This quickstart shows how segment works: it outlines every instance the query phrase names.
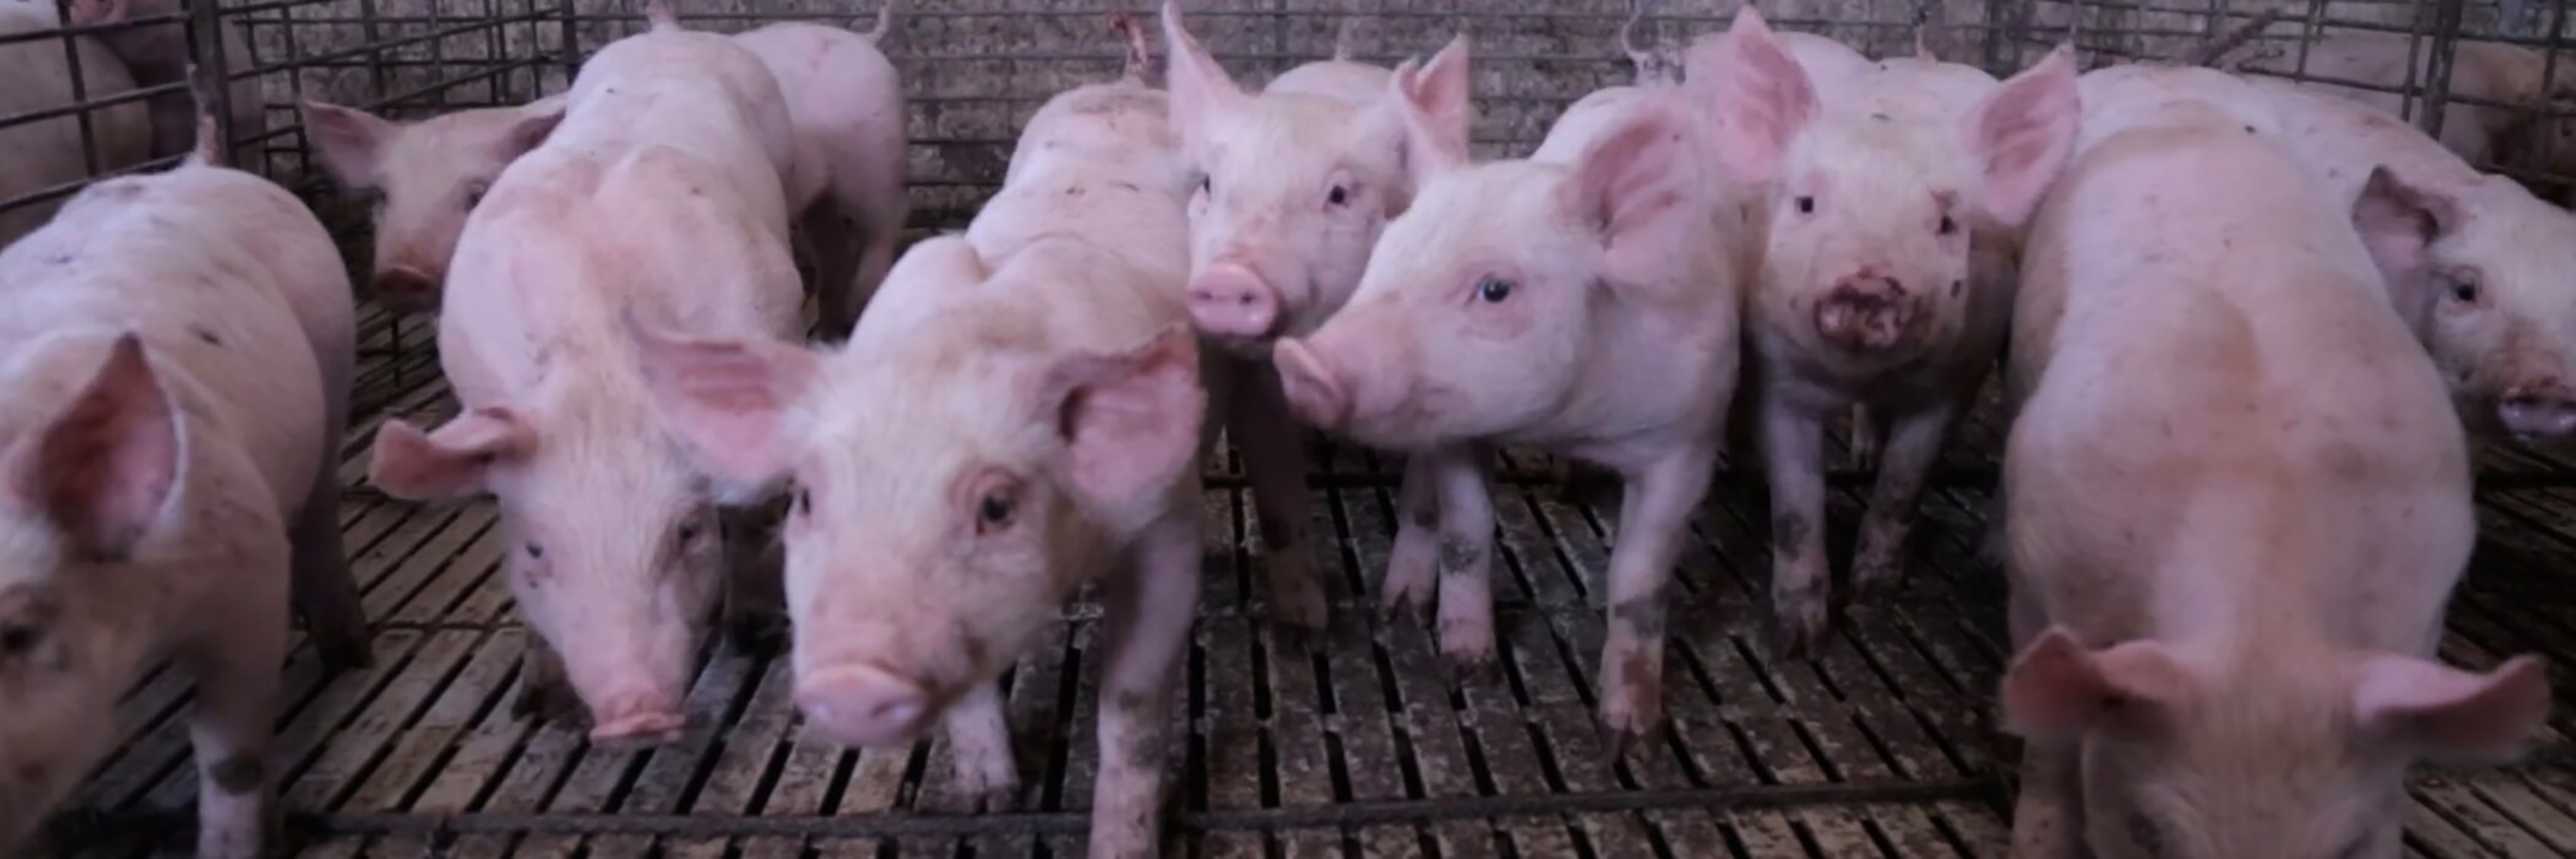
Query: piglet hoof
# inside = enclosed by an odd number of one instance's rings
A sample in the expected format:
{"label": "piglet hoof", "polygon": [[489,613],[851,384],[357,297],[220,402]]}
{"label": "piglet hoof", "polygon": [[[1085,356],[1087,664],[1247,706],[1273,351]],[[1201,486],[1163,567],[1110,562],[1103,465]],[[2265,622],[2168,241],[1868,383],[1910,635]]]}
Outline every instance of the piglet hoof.
{"label": "piglet hoof", "polygon": [[1420,622],[1426,622],[1431,618],[1434,604],[1435,579],[1426,572],[1418,578],[1409,576],[1400,577],[1391,570],[1381,595],[1381,610],[1383,618],[1389,622],[1408,616]]}
{"label": "piglet hoof", "polygon": [[1019,786],[1015,783],[983,787],[972,794],[973,812],[978,813],[1009,813],[1017,810],[1019,806]]}
{"label": "piglet hoof", "polygon": [[1819,589],[1813,593],[1798,595],[1782,593],[1775,603],[1775,624],[1773,650],[1778,656],[1795,659],[1808,659],[1820,653],[1829,632],[1828,604],[1824,594]]}
{"label": "piglet hoof", "polygon": [[1622,727],[1611,724],[1605,714],[1603,723],[1599,726],[1601,747],[1609,760],[1614,762],[1624,760],[1629,752],[1643,745],[1652,728]]}
{"label": "piglet hoof", "polygon": [[1854,597],[1887,597],[1899,588],[1903,580],[1905,563],[1902,555],[1893,552],[1868,550],[1855,560],[1852,580]]}
{"label": "piglet hoof", "polygon": [[789,640],[789,623],[786,617],[775,612],[756,611],[738,613],[727,619],[727,643],[736,653],[755,658],[764,658],[774,656],[784,650]]}
{"label": "piglet hoof", "polygon": [[250,820],[218,822],[204,821],[198,837],[198,859],[264,859],[271,823],[264,819],[267,815],[254,815]]}
{"label": "piglet hoof", "polygon": [[375,664],[371,642],[362,628],[353,631],[331,624],[317,624],[309,632],[319,658],[327,674],[340,674],[373,668]]}
{"label": "piglet hoof", "polygon": [[1443,624],[1439,631],[1439,645],[1444,663],[1448,665],[1454,680],[1460,684],[1490,681],[1499,675],[1494,640],[1490,630],[1477,629],[1471,630],[1464,624]]}
{"label": "piglet hoof", "polygon": [[1268,610],[1270,621],[1283,631],[1303,633],[1319,631],[1325,628],[1328,618],[1327,598],[1313,570],[1311,562],[1301,563],[1275,561],[1270,571],[1271,583]]}

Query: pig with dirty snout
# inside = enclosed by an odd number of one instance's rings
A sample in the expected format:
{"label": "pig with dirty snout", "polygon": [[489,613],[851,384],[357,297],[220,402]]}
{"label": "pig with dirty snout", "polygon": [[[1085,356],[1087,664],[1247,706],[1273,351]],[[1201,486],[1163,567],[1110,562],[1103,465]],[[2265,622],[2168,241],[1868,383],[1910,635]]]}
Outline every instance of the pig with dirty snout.
{"label": "pig with dirty snout", "polygon": [[2524,655],[2479,673],[2435,662],[2445,606],[2470,557],[2476,530],[2466,443],[2441,380],[2384,299],[2380,275],[2346,215],[2350,208],[2305,168],[2306,154],[2249,125],[2226,105],[2162,93],[2132,101],[2094,101],[2088,86],[2087,141],[2029,228],[2007,384],[2019,408],[2004,461],[2012,633],[2019,651],[2000,686],[2005,726],[2026,738],[2014,828],[2014,857],[2395,859],[2408,766],[2421,759],[2487,758],[2509,752],[2550,714],[2547,667]]}
{"label": "pig with dirty snout", "polygon": [[[779,82],[795,132],[795,163],[787,179],[797,238],[814,264],[808,290],[817,298],[821,332],[832,337],[844,336],[891,263],[909,209],[902,176],[905,141],[900,81],[878,44],[891,25],[890,2],[880,7],[874,30],[864,32],[810,23],[777,23],[728,37],[757,54]],[[415,122],[395,122],[349,107],[309,101],[303,110],[316,152],[339,186],[371,196],[375,229],[373,291],[378,301],[399,312],[434,312],[464,223],[505,167],[543,142],[563,117],[564,99],[559,95],[518,107],[458,111]]]}
{"label": "pig with dirty snout", "polygon": [[197,770],[198,857],[210,859],[262,857],[275,816],[271,752],[292,601],[307,607],[311,638],[331,664],[364,664],[369,640],[340,540],[336,457],[353,353],[354,309],[332,237],[292,194],[261,178],[195,158],[166,173],[101,181],[69,201],[51,225],[0,252],[0,282],[8,285],[10,312],[0,319],[0,550],[0,854],[19,855],[37,826],[113,749],[119,699],[166,659],[198,689],[189,718]]}
{"label": "pig with dirty snout", "polygon": [[[1326,600],[1307,531],[1309,508],[1302,440],[1266,362],[1276,337],[1310,334],[1349,299],[1387,222],[1410,206],[1416,191],[1414,173],[1406,168],[1403,112],[1386,70],[1338,58],[1293,68],[1260,93],[1245,93],[1185,28],[1176,2],[1166,2],[1161,20],[1172,55],[1168,75],[1173,124],[1185,160],[1200,176],[1190,207],[1192,276],[1188,289],[1190,313],[1200,334],[1232,358],[1219,392],[1227,433],[1242,452],[1252,485],[1266,554],[1270,616],[1288,627],[1317,631],[1326,622]],[[1421,98],[1435,114],[1464,116],[1468,108],[1468,46],[1461,36],[1413,76]]]}
{"label": "pig with dirty snout", "polygon": [[659,15],[651,31],[613,42],[588,61],[570,93],[565,119],[543,145],[509,165],[465,226],[440,314],[439,357],[462,411],[432,432],[392,419],[377,434],[369,478],[394,497],[438,502],[496,496],[511,545],[505,562],[510,588],[533,631],[522,687],[524,710],[573,721],[586,714],[594,743],[632,745],[675,741],[689,725],[683,702],[720,596],[737,630],[752,630],[762,612],[759,570],[729,565],[723,508],[758,504],[763,496],[715,493],[655,417],[624,328],[629,317],[693,336],[793,338],[800,330],[797,274],[789,254],[782,178],[793,166],[792,126],[776,83],[753,55],[724,35],[689,31]]}
{"label": "pig with dirty snout", "polygon": [[1705,494],[1736,377],[1739,292],[1717,219],[1716,186],[1702,178],[1700,119],[1676,91],[1661,89],[1562,121],[1541,152],[1557,159],[1470,164],[1463,116],[1423,100],[1418,74],[1407,68],[1393,82],[1404,103],[1420,197],[1386,231],[1350,304],[1309,336],[1281,338],[1274,357],[1288,398],[1302,418],[1325,430],[1410,455],[1400,532],[1389,560],[1388,584],[1438,581],[1439,645],[1449,659],[1472,666],[1491,662],[1495,650],[1490,588],[1495,520],[1483,459],[1490,444],[1532,444],[1616,471],[1627,481],[1618,540],[1607,575],[1611,625],[1602,650],[1600,719],[1619,751],[1659,723],[1665,595],[1689,515]]}
{"label": "pig with dirty snout", "polygon": [[1708,92],[1714,116],[1714,160],[1722,173],[1742,183],[1765,245],[1748,275],[1746,381],[1735,415],[1739,439],[1756,440],[1772,495],[1773,606],[1787,652],[1814,652],[1828,632],[1829,584],[1822,449],[1824,420],[1850,405],[1865,405],[1886,436],[1864,519],[1852,579],[1864,589],[1891,584],[1900,576],[1920,490],[1952,424],[1972,404],[2000,349],[2010,315],[2012,237],[2060,169],[2077,130],[2079,103],[2072,52],[2060,51],[2001,85],[1973,68],[1920,60],[1884,63],[1821,90],[1749,8],[1689,77]]}
{"label": "pig with dirty snout", "polygon": [[846,744],[904,743],[936,720],[945,729],[964,791],[986,809],[1011,806],[1021,791],[997,681],[1087,582],[1099,582],[1107,610],[1089,856],[1152,857],[1157,850],[1171,698],[1202,575],[1199,470],[1209,402],[1185,308],[1188,176],[1171,144],[1164,95],[1143,85],[1142,35],[1132,26],[1128,77],[1057,94],[1026,125],[1004,186],[961,236],[939,236],[910,248],[844,348],[819,353],[772,341],[646,336],[639,352],[660,412],[707,470],[729,483],[790,485],[793,504],[785,535],[797,698],[809,731]]}

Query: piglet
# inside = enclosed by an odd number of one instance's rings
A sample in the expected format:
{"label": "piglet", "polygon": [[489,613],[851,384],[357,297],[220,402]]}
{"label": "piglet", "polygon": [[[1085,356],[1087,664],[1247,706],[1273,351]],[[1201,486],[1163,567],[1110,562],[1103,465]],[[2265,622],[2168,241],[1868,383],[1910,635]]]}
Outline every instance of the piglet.
{"label": "piglet", "polygon": [[244,859],[263,855],[275,816],[268,764],[291,597],[320,584],[332,591],[339,614],[313,617],[315,638],[333,661],[364,662],[365,629],[338,540],[336,460],[353,354],[353,309],[335,243],[293,195],[255,176],[217,166],[205,156],[222,148],[208,120],[201,153],[168,173],[103,181],[71,200],[53,223],[0,253],[0,290],[12,310],[0,322],[0,555],[0,772],[0,852],[16,853],[38,823],[114,748],[117,701],[157,663],[171,658],[197,685],[191,728],[200,786],[198,857]]}
{"label": "piglet", "polygon": [[[795,163],[788,182],[788,205],[815,266],[810,290],[818,299],[823,334],[843,336],[891,263],[909,208],[903,185],[905,136],[900,79],[878,45],[891,28],[891,2],[881,5],[874,29],[866,33],[802,22],[763,26],[730,37],[758,56],[778,82],[794,129]],[[564,116],[562,95],[515,107],[460,111],[402,124],[353,108],[317,102],[303,106],[308,129],[324,166],[341,186],[376,196],[373,291],[378,301],[399,312],[435,311],[463,224],[504,168],[545,140]]]}
{"label": "piglet", "polygon": [[1723,174],[1748,185],[1746,200],[1767,242],[1748,272],[1748,379],[1735,415],[1758,440],[1771,490],[1775,613],[1788,652],[1813,652],[1826,636],[1829,594],[1824,528],[1823,421],[1852,404],[1866,405],[1885,427],[1882,461],[1866,512],[1853,577],[1865,589],[1898,579],[1920,491],[1950,426],[1971,405],[2000,348],[2011,306],[2011,237],[2059,170],[2075,133],[2079,109],[2072,53],[2058,52],[2002,85],[1972,68],[1916,59],[1885,62],[1856,77],[1814,80],[1778,42],[1758,14],[1748,8],[1689,78],[1713,104],[1713,158]]}
{"label": "piglet", "polygon": [[[92,134],[97,144],[95,172],[83,147],[80,118],[67,116],[0,127],[0,204],[145,161],[150,143],[150,120],[141,104],[129,103],[92,110],[89,116]],[[82,89],[75,93],[72,72],[61,44],[51,38],[0,44],[0,79],[12,82],[0,90],[0,116],[14,116],[106,97],[135,89],[134,81],[114,56],[89,37],[73,37]],[[54,30],[61,24],[51,3],[0,2],[0,37]],[[59,202],[21,204],[0,211],[0,249],[38,228],[61,206]]]}
{"label": "piglet", "polygon": [[[150,158],[171,158],[189,151],[196,144],[200,111],[196,92],[189,87],[192,54],[187,23],[173,21],[99,31],[94,38],[126,66],[135,83],[141,87],[178,86],[147,99],[151,137]],[[218,20],[218,40],[227,63],[228,93],[232,131],[231,144],[265,140],[266,124],[259,76],[248,74],[253,58],[232,20]],[[106,27],[185,13],[186,0],[70,0],[68,18],[73,25]]]}
{"label": "piglet", "polygon": [[[2229,106],[2159,94],[2144,100],[2101,99],[2086,86],[2088,139],[2031,225],[2015,317],[2008,386],[2022,409],[2010,432],[2004,467],[2015,659],[2000,686],[2006,727],[2026,738],[2013,856],[2281,857],[2291,859],[2398,856],[2406,769],[2420,758],[2488,757],[2508,751],[2549,714],[2546,666],[2526,655],[2479,674],[2434,662],[2446,602],[2472,551],[2475,524],[2465,440],[2439,377],[2382,296],[2381,278],[2341,202],[2305,167],[2305,154],[2248,125]],[[2408,201],[2383,184],[2365,192],[2372,210],[2398,216]]]}
{"label": "piglet", "polygon": [[[1405,161],[1402,111],[1386,70],[1338,58],[1293,68],[1260,93],[1244,93],[1183,25],[1177,0],[1166,0],[1161,20],[1172,55],[1168,76],[1173,124],[1186,162],[1200,177],[1190,204],[1192,273],[1188,291],[1192,321],[1210,343],[1232,357],[1219,389],[1228,433],[1241,451],[1255,497],[1266,562],[1271,618],[1292,629],[1319,630],[1326,622],[1326,604],[1306,526],[1310,504],[1305,478],[1305,452],[1266,359],[1276,337],[1309,334],[1349,299],[1386,223],[1409,206],[1417,188]],[[1434,57],[1414,80],[1431,111],[1464,117],[1468,106],[1468,46],[1462,37]],[[1417,595],[1391,586],[1386,592],[1388,608],[1402,606]]]}
{"label": "piglet", "polygon": [[[692,336],[785,338],[800,331],[797,275],[790,256],[783,179],[794,167],[792,125],[777,84],[756,57],[731,38],[682,29],[657,2],[652,30],[610,44],[589,60],[569,96],[565,118],[544,143],[506,168],[464,226],[440,315],[439,356],[463,411],[431,433],[394,419],[377,433],[370,479],[396,498],[439,501],[496,495],[511,544],[506,564],[512,591],[534,632],[523,689],[538,700],[558,699],[565,683],[588,712],[594,742],[635,745],[674,740],[687,726],[681,703],[726,571],[718,507],[760,501],[757,494],[714,493],[662,428],[631,358],[626,317]],[[753,607],[736,602],[737,622]]]}
{"label": "piglet", "polygon": [[1181,295],[1187,272],[1186,177],[1171,144],[1163,95],[1143,86],[1139,56],[1126,80],[1071,89],[1043,105],[1022,135],[1010,179],[963,236],[934,237],[909,249],[844,348],[820,353],[773,341],[645,336],[640,357],[661,412],[711,473],[745,487],[792,483],[794,509],[785,530],[797,702],[810,732],[848,744],[906,743],[934,720],[944,721],[963,783],[991,809],[1010,805],[1019,791],[997,681],[1088,582],[1099,582],[1107,606],[1090,857],[1156,856],[1174,677],[1185,649],[1201,573],[1199,455],[1207,401]]}
{"label": "piglet", "polygon": [[1617,471],[1626,481],[1618,539],[1607,576],[1610,623],[1602,658],[1600,717],[1615,754],[1659,723],[1664,597],[1690,514],[1705,494],[1736,376],[1738,291],[1719,228],[1717,201],[1697,155],[1705,129],[1670,87],[1589,100],[1562,120],[1533,160],[1469,164],[1464,116],[1426,96],[1421,73],[1407,68],[1396,74],[1420,196],[1387,230],[1350,304],[1309,336],[1281,338],[1274,356],[1288,398],[1300,416],[1319,428],[1409,454],[1402,524],[1386,573],[1390,588],[1438,577],[1440,647],[1451,660],[1471,665],[1490,662],[1495,651],[1489,579],[1495,517],[1483,459],[1490,444],[1533,445]]}

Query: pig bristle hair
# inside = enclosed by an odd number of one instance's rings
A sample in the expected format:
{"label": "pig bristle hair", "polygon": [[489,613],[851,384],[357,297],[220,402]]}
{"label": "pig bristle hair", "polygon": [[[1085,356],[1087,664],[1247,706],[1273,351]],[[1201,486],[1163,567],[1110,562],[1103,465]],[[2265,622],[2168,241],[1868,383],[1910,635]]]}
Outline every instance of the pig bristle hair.
{"label": "pig bristle hair", "polygon": [[872,28],[858,34],[872,44],[881,44],[883,39],[892,30],[892,17],[896,4],[895,0],[883,0],[875,16]]}
{"label": "pig bristle hair", "polygon": [[1348,61],[1353,57],[1357,38],[1357,30],[1361,19],[1355,15],[1343,17],[1338,29],[1332,57],[1336,61]]}
{"label": "pig bristle hair", "polygon": [[653,30],[680,29],[681,25],[677,15],[666,0],[645,0],[645,15]]}
{"label": "pig bristle hair", "polygon": [[1127,47],[1123,77],[1138,81],[1148,80],[1152,64],[1152,55],[1145,30],[1135,16],[1125,12],[1111,14],[1110,28],[1113,32],[1124,37]]}

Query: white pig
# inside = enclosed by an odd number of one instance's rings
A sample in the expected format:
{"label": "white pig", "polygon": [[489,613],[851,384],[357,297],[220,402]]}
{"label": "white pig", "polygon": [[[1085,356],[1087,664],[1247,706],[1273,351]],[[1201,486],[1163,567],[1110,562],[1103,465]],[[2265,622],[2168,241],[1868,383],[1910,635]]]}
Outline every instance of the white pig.
{"label": "white pig", "polygon": [[[2553,115],[2576,110],[2576,64],[2561,56],[2551,72],[2547,56],[2529,48],[2497,42],[2458,40],[2447,90],[2453,99],[2466,98],[2488,103],[2475,105],[2453,100],[2443,110],[2441,144],[2472,164],[2526,167],[2564,177],[2576,175],[2576,119]],[[2356,33],[2321,39],[2307,47],[2304,74],[2319,79],[2299,84],[2316,92],[2354,99],[2394,115],[2402,109],[2419,118],[2425,114],[2424,99],[2400,94],[2408,89],[2428,89],[2431,42],[2402,34]],[[2247,70],[2291,75],[2301,69],[2298,48],[2248,64]]]}
{"label": "white pig", "polygon": [[2471,552],[2475,529],[2464,440],[2438,377],[2384,301],[2380,277],[2339,201],[2277,137],[2250,129],[2232,106],[2168,98],[2099,101],[2085,88],[2089,139],[2031,225],[2015,320],[2009,384],[2023,404],[2005,452],[2015,659],[2000,689],[2007,727],[2026,737],[2013,857],[2395,859],[2407,767],[2422,757],[2484,756],[2510,749],[2549,714],[2546,667],[2526,655],[2481,675],[2433,662],[2445,603]]}
{"label": "white pig", "polygon": [[[13,82],[0,90],[0,117],[64,107],[80,100],[99,100],[136,89],[130,73],[106,50],[89,37],[74,37],[83,88],[76,94],[61,43],[48,39],[0,44],[0,79]],[[0,128],[0,204],[79,181],[94,174],[82,143],[80,118],[68,116]],[[140,104],[130,103],[94,110],[90,115],[91,132],[97,144],[97,173],[119,170],[144,161],[150,142],[149,118]],[[0,36],[54,30],[61,24],[51,3],[0,2]],[[0,212],[0,248],[37,229],[60,207],[60,202],[26,203]]]}
{"label": "white pig", "polygon": [[657,3],[651,31],[611,43],[590,59],[569,95],[565,120],[543,144],[505,169],[461,234],[439,328],[440,359],[464,410],[433,433],[391,420],[378,433],[370,475],[389,495],[424,500],[496,495],[512,545],[506,565],[518,605],[534,629],[528,689],[567,683],[590,712],[594,742],[649,743],[674,739],[687,725],[680,706],[724,571],[715,503],[754,501],[753,496],[712,494],[658,421],[633,361],[624,317],[694,336],[785,338],[799,334],[797,280],[790,252],[782,179],[793,166],[794,135],[779,87],[752,53],[725,36],[681,29]]}
{"label": "white pig", "polygon": [[794,510],[785,531],[797,701],[810,731],[844,743],[904,743],[936,719],[945,721],[963,783],[990,808],[1009,805],[1018,786],[997,681],[1088,581],[1103,584],[1107,649],[1099,697],[1099,761],[1088,856],[1155,856],[1172,691],[1202,576],[1199,471],[1194,467],[1208,404],[1181,294],[1187,271],[1185,203],[1191,184],[1173,149],[1163,96],[1142,84],[1140,55],[1124,81],[1080,87],[1050,99],[1023,131],[1008,182],[963,236],[936,237],[910,249],[844,348],[822,353],[771,341],[645,337],[642,359],[661,410],[714,474],[747,487],[793,481]]}
{"label": "white pig", "polygon": [[1660,723],[1664,597],[1689,517],[1707,489],[1737,371],[1738,292],[1720,231],[1719,202],[1700,158],[1702,125],[1672,88],[1635,89],[1589,99],[1561,121],[1533,160],[1469,164],[1465,117],[1425,97],[1419,74],[1407,67],[1396,74],[1421,194],[1411,209],[1390,224],[1353,300],[1310,336],[1279,339],[1275,360],[1286,394],[1300,416],[1319,428],[1410,454],[1401,526],[1387,572],[1388,588],[1439,586],[1439,647],[1452,660],[1472,666],[1494,658],[1490,589],[1494,517],[1483,461],[1488,444],[1537,445],[1618,472],[1626,481],[1618,539],[1607,574],[1610,623],[1602,654],[1600,718],[1617,754]]}
{"label": "white pig", "polygon": [[[1309,511],[1304,448],[1265,359],[1275,337],[1310,333],[1349,299],[1387,221],[1405,210],[1415,194],[1413,175],[1406,169],[1404,124],[1386,70],[1337,58],[1292,69],[1257,95],[1243,92],[1183,25],[1177,0],[1166,0],[1161,20],[1172,57],[1168,74],[1173,122],[1186,162],[1200,177],[1190,204],[1192,276],[1188,289],[1190,313],[1200,333],[1233,357],[1221,394],[1227,430],[1244,457],[1266,553],[1270,617],[1294,629],[1321,629],[1328,613],[1307,530]],[[1433,58],[1417,81],[1430,108],[1444,117],[1467,115],[1469,47],[1460,37]],[[1401,604],[1406,593],[1391,587],[1386,592],[1390,609]]]}
{"label": "white pig", "polygon": [[1884,455],[1861,529],[1853,579],[1862,589],[1891,583],[1900,575],[1917,499],[1950,425],[1973,403],[2005,335],[2011,292],[2010,238],[2059,170],[2076,131],[2079,110],[2072,53],[2058,52],[2001,86],[1975,69],[1923,60],[1889,61],[1822,91],[1749,7],[1689,79],[1710,92],[1715,160],[1725,175],[1752,185],[1746,195],[1768,243],[1748,268],[1746,384],[1734,418],[1757,431],[1772,497],[1773,603],[1787,651],[1811,652],[1827,633],[1829,588],[1824,534],[1823,421],[1853,404],[1866,405],[1885,427]]}
{"label": "white pig", "polygon": [[[100,31],[94,38],[125,64],[135,83],[145,88],[174,84],[175,88],[147,99],[151,132],[151,159],[167,158],[189,151],[196,141],[200,113],[195,92],[190,88],[190,53],[187,24],[172,22]],[[229,108],[233,124],[231,144],[265,140],[266,126],[259,76],[248,75],[253,57],[231,20],[218,21],[218,37],[227,65]],[[183,0],[71,0],[68,21],[79,26],[105,26],[184,13]]]}
{"label": "white pig", "polygon": [[[316,572],[337,576],[350,613],[358,609],[340,550],[335,460],[354,346],[347,278],[330,236],[292,194],[255,176],[209,164],[201,154],[169,173],[104,181],[75,196],[51,225],[0,253],[0,392],[0,568],[0,809],[0,851],[12,852],[113,747],[118,700],[157,663],[170,658],[198,684],[191,731],[199,771],[200,859],[248,859],[263,855],[274,813],[269,756],[291,599]],[[352,615],[314,620],[355,644],[363,661],[364,619]],[[211,133],[201,153],[221,149]]]}
{"label": "white pig", "polygon": [[[796,168],[789,180],[788,204],[812,258],[824,334],[843,336],[891,263],[909,210],[903,183],[906,136],[899,78],[878,44],[890,30],[892,2],[881,5],[874,29],[864,33],[807,23],[776,23],[731,37],[760,57],[787,96],[787,109],[795,126]],[[322,164],[343,187],[376,194],[373,290],[379,301],[399,311],[434,311],[464,222],[505,166],[543,141],[563,116],[561,95],[523,106],[459,111],[416,122],[395,123],[353,108],[309,102],[303,110]]]}

